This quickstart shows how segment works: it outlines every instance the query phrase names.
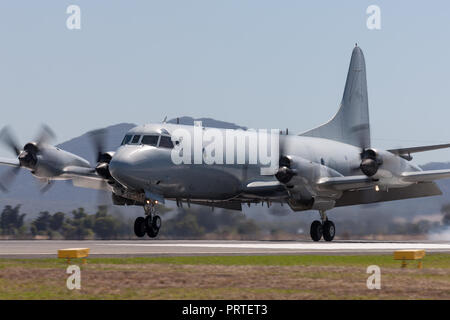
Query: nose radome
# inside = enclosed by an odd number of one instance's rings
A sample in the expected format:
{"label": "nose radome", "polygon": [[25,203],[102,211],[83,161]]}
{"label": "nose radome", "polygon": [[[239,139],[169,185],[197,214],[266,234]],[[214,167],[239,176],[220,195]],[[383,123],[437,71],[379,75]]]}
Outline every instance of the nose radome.
{"label": "nose radome", "polygon": [[113,178],[121,183],[125,183],[126,179],[129,175],[130,174],[130,170],[132,166],[130,157],[126,153],[119,151],[112,157],[112,158],[109,164],[109,169],[110,173]]}

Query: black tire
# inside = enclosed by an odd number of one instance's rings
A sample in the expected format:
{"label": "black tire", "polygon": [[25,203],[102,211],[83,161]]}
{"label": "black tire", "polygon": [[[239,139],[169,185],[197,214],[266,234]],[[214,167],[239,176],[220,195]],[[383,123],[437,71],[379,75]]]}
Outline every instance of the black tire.
{"label": "black tire", "polygon": [[318,241],[322,238],[323,230],[322,224],[320,221],[316,220],[312,222],[310,230],[310,233],[312,240],[317,242]]}
{"label": "black tire", "polygon": [[147,230],[147,234],[150,238],[154,238],[158,235],[159,231],[159,229],[156,229],[152,227],[148,229]]}
{"label": "black tire", "polygon": [[142,217],[137,217],[134,224],[134,232],[137,237],[141,237],[145,236],[146,231],[145,224],[145,219]]}
{"label": "black tire", "polygon": [[323,226],[323,237],[325,241],[331,241],[334,239],[335,235],[335,226],[333,222],[329,220],[326,220]]}
{"label": "black tire", "polygon": [[155,228],[153,224],[156,216],[154,216],[152,220],[150,217],[151,216],[146,216],[145,219],[145,227],[147,235],[151,238],[155,238],[158,234],[159,232],[159,228]]}
{"label": "black tire", "polygon": [[156,215],[153,218],[152,222],[152,226],[154,229],[158,229],[159,230],[160,229],[162,224],[162,220],[161,220],[160,216]]}
{"label": "black tire", "polygon": [[151,222],[150,215],[147,215],[144,219],[145,229],[148,230],[152,228],[152,224]]}

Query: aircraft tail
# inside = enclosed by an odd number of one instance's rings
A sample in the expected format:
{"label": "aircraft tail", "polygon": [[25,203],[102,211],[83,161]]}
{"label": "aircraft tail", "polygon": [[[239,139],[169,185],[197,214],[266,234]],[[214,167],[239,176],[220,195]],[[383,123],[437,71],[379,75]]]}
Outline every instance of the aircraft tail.
{"label": "aircraft tail", "polygon": [[370,147],[370,131],[367,87],[365,61],[362,50],[357,46],[353,49],[342,101],[339,110],[331,120],[324,124],[299,135],[330,139],[357,146],[364,148]]}

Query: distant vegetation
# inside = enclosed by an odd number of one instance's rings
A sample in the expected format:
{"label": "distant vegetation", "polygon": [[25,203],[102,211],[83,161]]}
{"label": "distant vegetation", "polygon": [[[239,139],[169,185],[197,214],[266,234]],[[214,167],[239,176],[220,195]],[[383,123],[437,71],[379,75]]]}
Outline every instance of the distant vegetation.
{"label": "distant vegetation", "polygon": [[[47,211],[41,211],[34,220],[26,221],[26,213],[22,213],[20,205],[14,206],[6,205],[0,213],[0,237],[5,239],[73,239],[77,240],[90,239],[134,239],[133,226],[134,219],[108,212],[108,206],[99,206],[96,212],[86,212],[84,208],[79,208],[69,213],[59,212],[51,213]],[[170,219],[163,217],[167,212],[175,210],[161,207],[159,211],[163,218],[163,225],[159,238],[172,239],[271,239],[296,238],[300,235],[309,237],[309,222],[287,223],[280,219],[276,218],[271,222],[260,222],[247,218],[243,213],[232,211],[216,209],[212,211],[206,207],[194,206],[190,208],[178,208],[174,215]],[[450,203],[441,207],[442,217],[441,221],[420,220],[415,222],[411,221],[401,222],[395,221],[393,216],[390,220],[379,219],[374,213],[365,219],[347,219],[339,221],[340,228],[338,234],[340,238],[360,237],[367,235],[424,235],[437,230],[450,227]]]}
{"label": "distant vegetation", "polygon": [[[96,213],[87,213],[84,208],[78,208],[69,214],[58,212],[52,214],[47,211],[40,212],[36,218],[28,223],[24,222],[26,213],[20,213],[20,204],[14,207],[7,205],[0,214],[0,234],[5,238],[68,239],[82,240],[87,239],[125,239],[134,238],[133,227],[133,220],[108,213],[108,206],[99,206]],[[238,213],[218,210],[214,213],[207,209],[186,208],[180,210],[174,219],[169,219],[164,221],[161,237],[166,238],[202,238],[212,234],[226,238],[234,237],[241,238],[253,238],[259,236],[260,228],[253,220],[246,219],[242,213]],[[170,210],[161,207],[159,211],[161,215]]]}

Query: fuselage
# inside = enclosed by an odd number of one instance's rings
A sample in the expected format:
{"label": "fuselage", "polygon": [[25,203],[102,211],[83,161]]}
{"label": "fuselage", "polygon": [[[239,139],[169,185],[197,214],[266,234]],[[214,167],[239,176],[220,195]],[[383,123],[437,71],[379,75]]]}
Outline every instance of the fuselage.
{"label": "fuselage", "polygon": [[[194,154],[199,149],[192,142],[190,146],[191,152],[191,162],[178,164],[174,162],[172,153],[178,138],[173,136],[181,129],[195,136],[195,126],[163,124],[150,124],[133,128],[126,134],[129,141],[122,144],[115,153],[110,163],[111,175],[124,186],[132,190],[140,191],[148,191],[159,194],[166,198],[202,199],[211,200],[226,200],[234,198],[246,192],[248,184],[254,181],[277,181],[274,174],[261,174],[261,168],[266,166],[256,163],[249,163],[250,142],[245,147],[246,163],[228,163],[224,160],[230,150],[223,144],[223,163],[206,164],[204,160],[200,163],[195,163]],[[316,180],[321,177],[334,176],[347,176],[362,175],[359,167],[361,160],[361,149],[351,145],[326,139],[293,135],[279,135],[279,148],[277,157],[283,155],[295,156],[302,159],[309,164],[315,173],[311,176]],[[415,171],[421,170],[404,159],[380,150],[384,160],[383,169],[378,172],[376,177],[384,186],[393,187],[399,187],[407,185],[394,172]],[[246,131],[240,130],[234,130],[235,135],[245,140]],[[171,138],[173,145],[162,144],[162,136]],[[213,129],[224,136],[229,129]],[[305,184],[315,185],[313,181],[306,179]],[[203,143],[202,148],[204,154],[207,143]],[[305,177],[311,173],[304,173]]]}

